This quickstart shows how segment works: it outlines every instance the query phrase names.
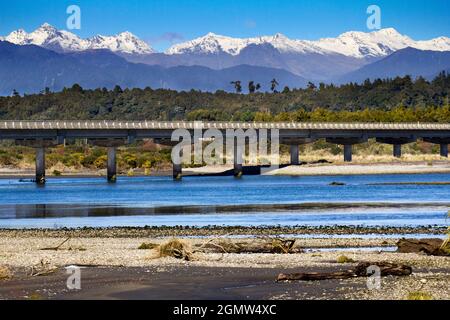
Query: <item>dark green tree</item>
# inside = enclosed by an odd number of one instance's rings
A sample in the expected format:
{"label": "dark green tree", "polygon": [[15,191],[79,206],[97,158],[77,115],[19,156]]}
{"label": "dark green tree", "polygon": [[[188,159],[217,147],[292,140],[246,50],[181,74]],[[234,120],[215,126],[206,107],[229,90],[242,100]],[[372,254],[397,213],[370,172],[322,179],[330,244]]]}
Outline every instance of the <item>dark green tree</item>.
{"label": "dark green tree", "polygon": [[271,86],[271,90],[272,92],[276,92],[276,89],[279,84],[275,78],[270,82]]}
{"label": "dark green tree", "polygon": [[308,82],[307,87],[309,90],[315,90],[317,89],[316,85],[312,82]]}
{"label": "dark green tree", "polygon": [[256,85],[255,85],[254,81],[250,81],[248,85],[248,89],[250,94],[251,94],[255,93],[256,89]]}
{"label": "dark green tree", "polygon": [[242,92],[242,88],[241,81],[237,80],[239,81],[232,81],[231,83],[234,87],[237,94],[238,92],[238,94]]}
{"label": "dark green tree", "polygon": [[115,94],[119,94],[123,93],[123,92],[122,88],[118,85],[116,85],[113,90],[113,91]]}

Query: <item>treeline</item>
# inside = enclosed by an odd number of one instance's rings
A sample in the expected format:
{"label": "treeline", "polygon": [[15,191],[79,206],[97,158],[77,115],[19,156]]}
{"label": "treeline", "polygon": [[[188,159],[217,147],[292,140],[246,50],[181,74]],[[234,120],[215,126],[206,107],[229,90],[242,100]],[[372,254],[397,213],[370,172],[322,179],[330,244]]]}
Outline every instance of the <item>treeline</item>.
{"label": "treeline", "polygon": [[450,121],[449,101],[450,77],[448,73],[442,72],[433,81],[428,81],[423,78],[413,79],[408,76],[392,79],[369,81],[359,84],[352,83],[340,86],[323,84],[315,85],[311,83],[306,89],[279,88],[270,93],[255,92],[250,94],[228,93],[222,90],[212,93],[196,91],[182,92],[160,89],[122,89],[118,86],[112,90],[103,89],[85,90],[78,85],[65,89],[61,92],[53,93],[44,88],[41,94],[21,96],[19,91],[10,97],[0,97],[0,120],[40,120],[49,119],[76,120],[100,119],[113,120],[157,120],[161,121],[176,120],[243,121],[354,121],[377,122],[384,121],[407,122],[411,121],[442,122]]}

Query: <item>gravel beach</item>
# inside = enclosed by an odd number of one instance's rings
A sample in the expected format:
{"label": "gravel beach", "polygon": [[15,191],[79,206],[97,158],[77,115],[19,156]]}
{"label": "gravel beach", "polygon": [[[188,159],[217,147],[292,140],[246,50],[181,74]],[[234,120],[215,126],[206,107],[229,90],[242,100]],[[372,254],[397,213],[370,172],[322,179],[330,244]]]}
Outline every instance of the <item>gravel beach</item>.
{"label": "gravel beach", "polygon": [[[191,230],[178,229],[178,234],[171,229],[154,231],[152,236],[150,230],[125,228],[121,229],[38,230],[0,230],[0,265],[8,267],[12,272],[12,278],[0,281],[0,299],[26,299],[37,296],[43,299],[99,298],[104,299],[123,298],[154,299],[201,299],[205,292],[216,292],[208,298],[252,299],[407,299],[409,294],[416,292],[425,292],[435,299],[450,299],[450,258],[422,254],[392,252],[400,236],[383,237],[383,233],[368,229],[350,238],[341,230],[329,231],[333,238],[300,236],[295,238],[295,245],[303,252],[290,254],[248,253],[232,253],[202,250],[208,244],[226,241],[230,243],[253,244],[273,239],[278,235],[266,230],[256,237],[242,235],[238,237],[225,234],[226,230],[207,237],[200,236]],[[282,272],[332,272],[349,269],[362,262],[389,262],[410,265],[413,269],[413,274],[406,277],[383,277],[381,290],[368,290],[365,278],[308,282],[275,283],[277,275]],[[158,256],[158,250],[138,249],[142,243],[161,244],[175,236],[185,242],[194,253],[190,261]],[[83,266],[84,282],[83,290],[76,292],[69,291],[62,285],[67,277],[64,267],[72,265]],[[443,238],[444,230],[422,228],[422,230],[409,230]],[[36,277],[30,275],[39,268],[51,271],[47,274]],[[347,263],[338,263],[338,258],[343,255],[350,259]],[[169,290],[175,285],[184,290]],[[286,234],[296,234],[291,230]]]}

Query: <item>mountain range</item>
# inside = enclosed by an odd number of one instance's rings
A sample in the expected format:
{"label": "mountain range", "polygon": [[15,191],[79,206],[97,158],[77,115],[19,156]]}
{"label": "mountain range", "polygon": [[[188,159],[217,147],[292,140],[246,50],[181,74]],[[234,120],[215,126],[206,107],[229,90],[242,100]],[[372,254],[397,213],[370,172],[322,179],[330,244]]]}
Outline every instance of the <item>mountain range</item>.
{"label": "mountain range", "polygon": [[36,45],[41,47],[59,52],[76,52],[95,49],[108,49],[114,52],[121,53],[142,55],[143,54],[150,54],[155,52],[150,46],[129,32],[124,32],[114,36],[106,36],[98,35],[88,39],[82,39],[70,32],[63,30],[59,30],[47,23],[45,23],[33,32],[29,33],[21,29],[11,32],[7,37],[0,37],[0,40],[7,41],[14,44],[21,45]]}
{"label": "mountain range", "polygon": [[0,43],[0,95],[9,95],[13,90],[17,90],[21,93],[37,93],[47,87],[53,91],[59,91],[76,83],[87,89],[106,88],[111,89],[117,85],[123,88],[141,88],[150,87],[156,89],[161,88],[188,91],[192,89],[198,89],[206,91],[213,91],[220,90],[233,91],[232,81],[239,79],[244,85],[250,81],[255,81],[261,84],[265,90],[269,90],[268,86],[272,79],[276,78],[280,86],[302,87],[306,85],[306,79],[281,69],[243,65],[228,68],[221,70],[215,70],[200,66],[178,66],[168,68],[132,63],[108,50],[90,50],[72,53],[59,53],[33,45],[18,46],[4,41]]}
{"label": "mountain range", "polygon": [[[228,37],[211,33],[197,39],[174,45],[163,53],[155,50],[148,44],[128,31],[114,36],[98,35],[84,40],[73,33],[55,28],[46,23],[30,33],[20,29],[0,38],[0,70],[16,72],[15,80],[13,74],[0,73],[0,77],[16,83],[14,88],[22,92],[32,92],[47,86],[54,90],[70,85],[73,80],[88,87],[109,87],[116,84],[126,87],[139,86],[150,86],[158,88],[213,90],[217,89],[232,90],[229,81],[240,80],[244,83],[251,80],[265,84],[275,77],[280,84],[292,87],[305,85],[308,81],[341,83],[350,81],[361,82],[368,78],[406,75],[430,77],[443,70],[449,70],[450,37],[441,37],[424,41],[416,41],[392,28],[367,33],[361,32],[347,32],[335,38],[326,38],[315,41],[291,39],[281,34],[244,39]],[[27,80],[25,65],[31,69],[30,60],[41,70],[27,70],[35,77]],[[3,94],[12,88],[4,82],[0,89]]]}

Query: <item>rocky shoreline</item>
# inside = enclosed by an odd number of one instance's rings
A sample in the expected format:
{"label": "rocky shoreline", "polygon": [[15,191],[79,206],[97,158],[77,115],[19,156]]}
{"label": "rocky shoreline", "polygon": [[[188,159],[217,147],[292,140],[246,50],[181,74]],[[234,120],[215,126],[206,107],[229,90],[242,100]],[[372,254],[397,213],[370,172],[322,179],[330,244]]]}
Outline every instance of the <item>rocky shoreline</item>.
{"label": "rocky shoreline", "polygon": [[279,226],[257,227],[227,227],[219,226],[197,227],[187,227],[183,226],[171,227],[160,226],[156,227],[126,227],[104,228],[82,228],[70,229],[66,228],[52,229],[0,229],[0,237],[18,237],[22,238],[31,237],[39,237],[58,238],[62,237],[81,238],[133,238],[152,237],[156,238],[167,237],[203,237],[226,236],[276,236],[291,235],[295,236],[308,235],[405,235],[425,234],[430,235],[443,236],[447,233],[447,228],[439,226],[401,227],[375,227],[353,226],[325,226],[313,227],[297,226],[287,227]]}

